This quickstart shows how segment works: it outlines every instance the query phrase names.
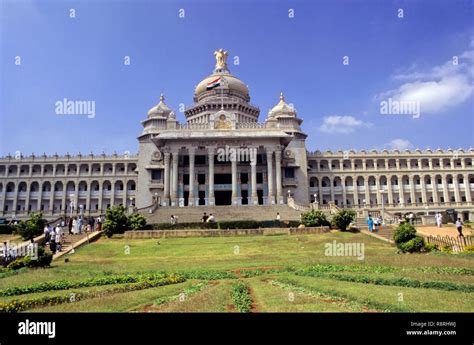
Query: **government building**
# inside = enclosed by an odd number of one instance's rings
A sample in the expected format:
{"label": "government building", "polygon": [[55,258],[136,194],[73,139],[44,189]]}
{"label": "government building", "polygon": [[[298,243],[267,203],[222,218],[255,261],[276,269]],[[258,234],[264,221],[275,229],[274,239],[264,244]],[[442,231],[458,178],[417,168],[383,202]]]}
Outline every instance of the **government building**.
{"label": "government building", "polygon": [[226,62],[228,53],[221,49],[215,52],[216,64],[213,73],[197,84],[192,105],[185,109],[186,124],[177,121],[175,112],[167,106],[163,94],[158,104],[151,108],[142,122],[143,130],[138,137],[139,150],[137,155],[59,155],[24,156],[19,153],[0,158],[0,216],[20,219],[35,211],[42,211],[48,219],[70,214],[99,215],[112,205],[122,204],[129,209],[137,209],[145,214],[158,212],[164,208],[205,208],[232,205],[237,208],[258,208],[260,204],[301,209],[312,206],[323,209],[328,207],[383,210],[395,214],[413,213],[424,214],[455,209],[462,218],[473,220],[474,172],[473,165],[474,149],[396,151],[368,151],[308,152],[305,143],[307,136],[301,129],[303,119],[281,94],[277,103],[260,122],[260,109],[252,104],[248,87],[229,70]]}

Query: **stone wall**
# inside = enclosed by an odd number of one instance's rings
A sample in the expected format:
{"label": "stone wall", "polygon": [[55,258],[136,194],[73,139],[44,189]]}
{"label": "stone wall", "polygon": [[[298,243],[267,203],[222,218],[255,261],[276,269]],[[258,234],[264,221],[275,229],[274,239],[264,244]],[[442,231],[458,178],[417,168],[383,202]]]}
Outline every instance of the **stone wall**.
{"label": "stone wall", "polygon": [[147,230],[125,231],[125,238],[132,239],[163,238],[201,237],[232,237],[236,236],[277,235],[290,235],[313,234],[325,233],[330,231],[329,227],[309,227],[305,228],[276,228],[254,229],[236,229],[224,230],[220,229],[200,230]]}

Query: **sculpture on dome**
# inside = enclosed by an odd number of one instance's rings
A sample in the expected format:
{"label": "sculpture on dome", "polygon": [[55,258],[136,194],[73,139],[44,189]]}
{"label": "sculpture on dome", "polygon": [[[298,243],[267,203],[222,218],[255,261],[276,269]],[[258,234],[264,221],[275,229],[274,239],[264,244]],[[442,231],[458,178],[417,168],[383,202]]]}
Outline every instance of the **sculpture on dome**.
{"label": "sculpture on dome", "polygon": [[219,117],[219,118],[215,123],[214,129],[232,129],[232,125],[231,121],[227,120],[226,116],[223,114],[222,113]]}
{"label": "sculpture on dome", "polygon": [[227,69],[227,65],[226,61],[228,56],[228,52],[223,50],[224,49],[219,49],[219,50],[214,52],[214,54],[216,58],[216,69]]}

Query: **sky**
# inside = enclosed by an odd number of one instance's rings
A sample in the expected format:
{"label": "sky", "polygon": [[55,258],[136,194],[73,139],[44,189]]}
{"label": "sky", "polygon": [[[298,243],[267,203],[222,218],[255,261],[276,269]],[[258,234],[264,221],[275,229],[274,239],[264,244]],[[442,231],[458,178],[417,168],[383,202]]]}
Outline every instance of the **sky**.
{"label": "sky", "polygon": [[[222,47],[229,52],[229,70],[249,86],[251,102],[261,109],[259,123],[264,121],[270,108],[277,104],[281,91],[303,121],[302,129],[308,134],[307,150],[392,149],[467,149],[474,145],[474,0],[420,0],[398,1],[381,0],[233,1],[84,0],[80,1],[41,0],[0,0],[0,157],[19,151],[23,154],[132,153],[138,150],[137,138],[148,110],[159,102],[160,93],[164,92],[166,104],[175,110],[179,122],[186,122],[179,105],[192,106],[195,85],[212,73],[215,64],[214,51]],[[94,102],[95,115],[58,113],[57,104],[65,100]],[[396,105],[409,109],[404,114]]]}

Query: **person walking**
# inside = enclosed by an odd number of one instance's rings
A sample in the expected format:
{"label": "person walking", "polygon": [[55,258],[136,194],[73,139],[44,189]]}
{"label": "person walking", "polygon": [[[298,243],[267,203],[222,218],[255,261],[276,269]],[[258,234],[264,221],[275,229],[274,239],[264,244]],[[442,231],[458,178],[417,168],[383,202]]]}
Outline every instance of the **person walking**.
{"label": "person walking", "polygon": [[459,217],[456,222],[456,227],[459,233],[459,237],[464,237],[463,233],[462,232],[462,227],[463,223]]}
{"label": "person walking", "polygon": [[437,212],[435,217],[436,221],[437,227],[440,228],[442,227],[442,216],[440,212]]}
{"label": "person walking", "polygon": [[374,223],[373,219],[369,213],[369,215],[367,221],[369,232],[373,232],[373,229]]}
{"label": "person walking", "polygon": [[216,221],[215,216],[214,218],[213,214],[210,214],[207,220],[208,223],[215,223]]}
{"label": "person walking", "polygon": [[202,217],[202,221],[203,223],[207,222],[208,217],[206,213],[207,212],[204,212]]}
{"label": "person walking", "polygon": [[70,234],[76,234],[77,225],[77,221],[75,216],[73,219],[72,217],[72,220],[70,230]]}
{"label": "person walking", "polygon": [[280,227],[281,223],[281,217],[279,212],[277,212],[275,222],[275,227]]}
{"label": "person walking", "polygon": [[74,221],[72,217],[70,217],[68,223],[68,228],[69,234],[72,234],[73,232],[72,230],[74,226]]}

